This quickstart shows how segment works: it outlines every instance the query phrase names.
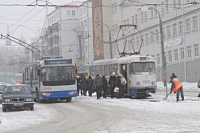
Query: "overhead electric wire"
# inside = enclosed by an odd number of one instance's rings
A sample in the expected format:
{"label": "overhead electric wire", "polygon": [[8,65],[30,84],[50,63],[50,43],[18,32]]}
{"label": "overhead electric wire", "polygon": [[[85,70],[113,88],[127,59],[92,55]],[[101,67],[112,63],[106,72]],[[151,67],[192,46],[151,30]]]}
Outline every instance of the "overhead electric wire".
{"label": "overhead electric wire", "polygon": [[[10,26],[11,29],[15,24],[16,24],[22,19],[26,16],[32,11],[33,11],[35,7],[34,8],[30,10],[30,11],[20,18],[20,19]],[[5,30],[1,33],[3,33],[7,30]]]}
{"label": "overhead electric wire", "polygon": [[45,9],[44,7],[43,9],[42,9],[36,13],[28,19],[21,24],[21,25],[16,28],[14,29],[16,30],[12,30],[11,33],[13,33],[22,25],[31,19],[36,15],[41,12],[41,11]]}

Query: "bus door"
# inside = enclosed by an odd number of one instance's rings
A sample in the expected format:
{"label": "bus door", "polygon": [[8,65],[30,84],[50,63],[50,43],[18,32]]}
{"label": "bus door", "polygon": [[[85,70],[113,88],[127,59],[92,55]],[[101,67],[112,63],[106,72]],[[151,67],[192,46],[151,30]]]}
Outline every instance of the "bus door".
{"label": "bus door", "polygon": [[125,86],[125,93],[127,93],[128,80],[127,73],[127,64],[120,64],[121,66],[120,65],[121,71],[120,72],[125,78],[127,82],[127,84]]}

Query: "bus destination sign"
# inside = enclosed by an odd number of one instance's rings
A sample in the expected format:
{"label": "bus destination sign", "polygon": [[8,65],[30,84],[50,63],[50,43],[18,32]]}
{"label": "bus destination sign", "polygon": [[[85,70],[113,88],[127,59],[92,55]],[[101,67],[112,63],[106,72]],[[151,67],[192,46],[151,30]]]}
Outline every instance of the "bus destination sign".
{"label": "bus destination sign", "polygon": [[45,65],[50,65],[63,64],[72,64],[72,59],[64,59],[62,60],[45,60]]}

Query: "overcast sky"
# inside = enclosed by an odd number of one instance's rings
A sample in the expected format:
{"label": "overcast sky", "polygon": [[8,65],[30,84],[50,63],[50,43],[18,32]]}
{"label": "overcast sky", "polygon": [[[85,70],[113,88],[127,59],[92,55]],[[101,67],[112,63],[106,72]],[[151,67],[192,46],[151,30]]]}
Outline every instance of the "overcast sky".
{"label": "overcast sky", "polygon": [[[10,35],[16,37],[16,38],[20,38],[22,34],[28,43],[30,43],[30,39],[35,37],[35,36],[39,34],[39,30],[43,27],[44,18],[45,18],[46,11],[45,7],[35,6],[13,6],[15,5],[34,5],[36,4],[36,0],[4,0],[0,0],[0,34],[7,35],[7,26],[9,26],[9,31]],[[71,2],[74,0],[38,0],[38,5],[42,5],[47,3],[45,2],[48,1],[49,6],[50,5],[63,5]],[[48,10],[49,13],[55,9],[55,7],[49,7]],[[0,45],[5,44],[5,40],[0,40]],[[77,0],[80,1],[86,1],[84,0]],[[12,6],[8,6],[8,5],[12,5]]]}

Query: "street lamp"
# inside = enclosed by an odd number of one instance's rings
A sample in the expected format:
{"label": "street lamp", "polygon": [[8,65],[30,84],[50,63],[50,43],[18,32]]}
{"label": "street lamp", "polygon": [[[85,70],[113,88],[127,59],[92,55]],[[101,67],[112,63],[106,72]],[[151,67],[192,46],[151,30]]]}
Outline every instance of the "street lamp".
{"label": "street lamp", "polygon": [[109,38],[110,52],[110,58],[112,59],[113,58],[112,51],[112,47],[111,38],[111,34],[109,26],[104,23],[93,21],[96,23],[100,25],[101,25],[105,26],[108,30],[109,34]]}
{"label": "street lamp", "polygon": [[151,11],[152,9],[156,11],[158,13],[159,17],[159,22],[160,34],[161,48],[162,59],[163,71],[163,78],[164,86],[166,86],[166,96],[167,94],[167,76],[166,61],[164,49],[164,45],[163,34],[162,22],[160,13],[156,8],[150,7],[149,8]]}

